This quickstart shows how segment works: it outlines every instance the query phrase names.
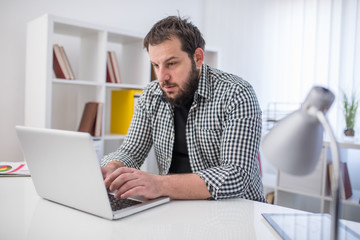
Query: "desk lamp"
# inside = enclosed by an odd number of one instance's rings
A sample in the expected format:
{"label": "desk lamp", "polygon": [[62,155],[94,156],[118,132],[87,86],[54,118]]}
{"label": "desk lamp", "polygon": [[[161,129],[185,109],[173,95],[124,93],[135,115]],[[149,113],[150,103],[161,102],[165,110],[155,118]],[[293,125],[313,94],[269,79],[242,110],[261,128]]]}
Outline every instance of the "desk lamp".
{"label": "desk lamp", "polygon": [[283,119],[276,125],[271,130],[264,138],[262,145],[262,150],[265,157],[280,170],[293,175],[304,175],[310,173],[315,167],[319,159],[323,142],[323,127],[330,137],[330,147],[333,165],[333,169],[331,189],[333,197],[333,204],[331,210],[331,239],[338,239],[339,210],[340,190],[339,192],[340,166],[340,162],[337,143],[332,130],[325,116],[326,113],[334,101],[334,94],[329,90],[323,87],[315,86],[310,91],[300,109],[292,113]]}

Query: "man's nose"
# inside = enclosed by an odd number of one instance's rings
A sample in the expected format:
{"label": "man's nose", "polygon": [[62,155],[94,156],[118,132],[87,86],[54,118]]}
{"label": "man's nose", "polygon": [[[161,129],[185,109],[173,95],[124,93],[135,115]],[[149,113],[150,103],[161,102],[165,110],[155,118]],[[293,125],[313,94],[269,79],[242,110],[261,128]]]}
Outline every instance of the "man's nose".
{"label": "man's nose", "polygon": [[158,71],[157,72],[158,81],[161,83],[162,82],[166,81],[170,79],[170,75],[168,70],[167,69],[163,67],[159,67]]}

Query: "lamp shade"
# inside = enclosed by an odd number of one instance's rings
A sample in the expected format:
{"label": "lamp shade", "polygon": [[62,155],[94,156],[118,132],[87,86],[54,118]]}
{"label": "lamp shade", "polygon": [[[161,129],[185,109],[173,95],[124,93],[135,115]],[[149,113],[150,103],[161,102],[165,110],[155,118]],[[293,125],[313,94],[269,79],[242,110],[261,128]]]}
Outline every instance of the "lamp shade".
{"label": "lamp shade", "polygon": [[262,144],[262,151],[265,157],[280,170],[295,175],[304,175],[310,173],[315,167],[319,159],[322,147],[323,133],[323,128],[316,115],[316,113],[320,111],[326,113],[334,100],[334,95],[328,89],[321,87],[313,87],[306,98],[300,109],[296,111],[279,121],[264,138]]}

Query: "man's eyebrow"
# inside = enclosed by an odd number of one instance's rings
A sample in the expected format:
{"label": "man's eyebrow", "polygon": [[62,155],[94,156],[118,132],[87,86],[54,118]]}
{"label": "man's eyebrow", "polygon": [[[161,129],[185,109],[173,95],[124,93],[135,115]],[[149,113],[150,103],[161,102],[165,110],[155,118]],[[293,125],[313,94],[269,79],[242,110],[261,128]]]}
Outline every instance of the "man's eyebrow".
{"label": "man's eyebrow", "polygon": [[168,62],[175,59],[178,59],[180,57],[173,56],[171,57],[169,57],[169,58],[164,61],[167,62]]}
{"label": "man's eyebrow", "polygon": [[[176,56],[172,56],[168,58],[164,61],[165,63],[173,60],[179,59],[180,58]],[[152,61],[151,62],[153,65],[155,64],[156,65],[158,64]]]}

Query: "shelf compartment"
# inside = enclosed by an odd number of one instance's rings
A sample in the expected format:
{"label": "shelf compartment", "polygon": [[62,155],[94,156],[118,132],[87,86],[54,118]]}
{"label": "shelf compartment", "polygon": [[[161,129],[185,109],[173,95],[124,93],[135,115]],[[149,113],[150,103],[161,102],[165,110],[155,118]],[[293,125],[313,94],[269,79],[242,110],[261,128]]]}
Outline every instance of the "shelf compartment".
{"label": "shelf compartment", "polygon": [[51,48],[55,43],[63,46],[72,68],[76,79],[79,79],[92,82],[103,82],[105,75],[105,63],[102,63],[106,60],[105,52],[106,32],[101,30],[93,29],[86,27],[82,24],[76,25],[59,22],[53,22],[53,33],[50,38]]}
{"label": "shelf compartment", "polygon": [[107,133],[104,138],[104,155],[108,154],[112,152],[113,152],[120,147],[123,142],[125,138],[126,137],[122,135],[112,136],[112,134],[108,135]]}
{"label": "shelf compartment", "polygon": [[304,192],[305,191],[290,188],[282,187],[277,187],[277,190],[285,192],[290,192],[288,193],[294,194],[306,196],[308,197],[321,199],[322,196],[321,195],[316,193]]}
{"label": "shelf compartment", "polygon": [[101,86],[83,85],[61,84],[55,84],[52,88],[52,100],[51,107],[50,124],[51,128],[75,131],[78,129],[82,115],[84,107],[87,102],[94,101],[103,102],[102,97],[102,91],[103,91]]}
{"label": "shelf compartment", "polygon": [[317,213],[319,213],[321,208],[321,198],[312,196],[311,195],[307,195],[289,192],[290,191],[283,191],[279,189],[278,188],[275,198],[275,204],[291,208]]}
{"label": "shelf compartment", "polygon": [[[341,213],[340,214],[340,218],[349,220],[354,221],[360,222],[360,207],[359,203],[357,204],[356,204],[351,200],[342,200],[341,203],[342,203],[340,209]],[[332,198],[328,197],[326,197],[324,204],[324,212],[325,212],[329,213],[332,206]],[[356,195],[359,196],[359,195],[360,194]]]}
{"label": "shelf compartment", "polygon": [[107,51],[115,51],[117,57],[121,79],[121,83],[128,84],[134,84],[143,85],[150,82],[150,67],[151,69],[150,61],[148,55],[146,51],[143,47],[143,41],[142,37],[134,37],[124,36],[123,34],[115,32],[109,32],[107,39]]}
{"label": "shelf compartment", "polygon": [[[360,190],[358,190],[352,189],[353,194],[352,195],[350,198],[346,199],[342,199],[342,204],[355,206],[360,207]],[[324,197],[325,201],[331,202],[332,200],[332,196],[328,195]]]}

